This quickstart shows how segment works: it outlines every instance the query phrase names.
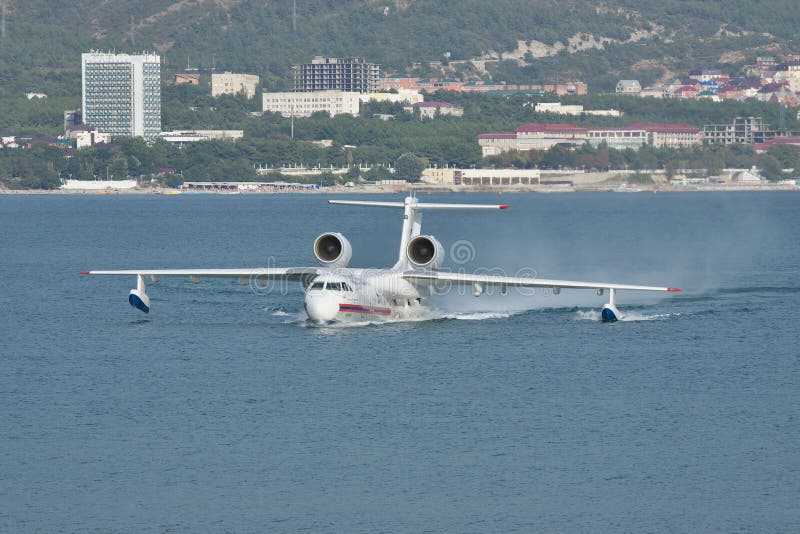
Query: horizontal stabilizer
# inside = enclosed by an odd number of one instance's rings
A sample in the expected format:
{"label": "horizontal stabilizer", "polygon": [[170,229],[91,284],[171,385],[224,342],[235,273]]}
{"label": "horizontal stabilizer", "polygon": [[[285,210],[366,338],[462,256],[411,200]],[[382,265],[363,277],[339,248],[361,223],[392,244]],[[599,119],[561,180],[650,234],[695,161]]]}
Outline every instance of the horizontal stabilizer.
{"label": "horizontal stabilizer", "polygon": [[408,205],[415,211],[434,209],[443,210],[468,209],[508,209],[507,205],[468,204],[425,203],[420,203],[415,201],[406,203],[400,202],[359,201],[337,200],[329,200],[327,203],[337,205],[347,205],[367,207],[404,208]]}

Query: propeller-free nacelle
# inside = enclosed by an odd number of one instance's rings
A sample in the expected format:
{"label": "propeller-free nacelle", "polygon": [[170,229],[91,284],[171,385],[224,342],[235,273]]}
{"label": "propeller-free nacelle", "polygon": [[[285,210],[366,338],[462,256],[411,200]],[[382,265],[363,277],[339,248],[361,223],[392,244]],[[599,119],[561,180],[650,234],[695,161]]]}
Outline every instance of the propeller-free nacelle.
{"label": "propeller-free nacelle", "polygon": [[424,268],[432,270],[438,269],[444,261],[445,257],[445,253],[442,246],[434,236],[417,236],[409,241],[406,252],[409,262],[416,268]]}
{"label": "propeller-free nacelle", "polygon": [[324,233],[315,240],[313,249],[316,257],[325,267],[347,267],[352,255],[352,248],[350,242],[340,233]]}

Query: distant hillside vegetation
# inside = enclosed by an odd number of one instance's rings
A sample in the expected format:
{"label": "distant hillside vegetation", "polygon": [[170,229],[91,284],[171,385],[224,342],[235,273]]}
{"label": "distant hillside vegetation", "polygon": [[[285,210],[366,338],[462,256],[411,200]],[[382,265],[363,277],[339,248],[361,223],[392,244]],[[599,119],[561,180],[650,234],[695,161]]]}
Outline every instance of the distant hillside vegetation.
{"label": "distant hillside vegetation", "polygon": [[292,24],[292,0],[124,0],[53,2],[49,0],[0,0],[5,12],[5,32],[0,43],[0,96],[15,96],[25,91],[40,90],[54,96],[74,95],[79,89],[80,52],[95,48],[129,52],[154,48],[163,54],[167,73],[192,68],[244,71],[259,74],[266,88],[283,88],[289,83],[289,65],[310,60],[314,55],[357,56],[382,64],[387,71],[405,71],[415,64],[419,74],[452,73],[513,81],[545,81],[578,78],[587,81],[592,89],[610,89],[619,77],[640,77],[644,82],[681,73],[693,66],[724,67],[734,69],[760,54],[800,50],[800,11],[795,0],[492,0],[296,0],[296,24]]}

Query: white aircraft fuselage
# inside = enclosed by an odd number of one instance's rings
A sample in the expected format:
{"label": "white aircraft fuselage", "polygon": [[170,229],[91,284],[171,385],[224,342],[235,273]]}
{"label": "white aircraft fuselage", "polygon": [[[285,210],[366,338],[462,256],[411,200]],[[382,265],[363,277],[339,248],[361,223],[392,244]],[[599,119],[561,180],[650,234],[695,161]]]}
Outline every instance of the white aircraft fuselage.
{"label": "white aircraft fuselage", "polygon": [[305,289],[305,309],[310,319],[316,322],[343,321],[365,321],[384,320],[392,318],[407,318],[420,310],[423,296],[418,288],[403,278],[401,271],[340,268],[334,271],[321,274]]}

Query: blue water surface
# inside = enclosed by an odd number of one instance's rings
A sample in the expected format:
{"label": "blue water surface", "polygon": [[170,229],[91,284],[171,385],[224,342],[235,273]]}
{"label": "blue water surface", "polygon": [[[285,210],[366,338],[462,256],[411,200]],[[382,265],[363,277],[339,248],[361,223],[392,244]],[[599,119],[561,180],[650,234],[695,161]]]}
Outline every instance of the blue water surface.
{"label": "blue water surface", "polygon": [[800,279],[800,194],[768,193],[481,195],[424,196],[423,201],[509,203],[508,212],[428,212],[422,225],[449,249],[461,240],[461,257],[446,263],[452,270],[497,267],[511,275],[524,268],[544,277],[680,286],[684,293],[658,296],[619,293],[618,304],[629,320],[603,325],[598,316],[605,299],[592,292],[474,297],[455,294],[434,298],[431,320],[350,327],[314,327],[305,323],[300,289],[257,291],[233,281],[166,279],[148,287],[153,310],[146,316],[126,303],[134,279],[79,276],[84,269],[227,267],[313,265],[312,240],[323,231],[343,231],[354,245],[353,266],[383,267],[396,261],[401,218],[400,211],[329,206],[322,195],[232,196],[0,196],[0,429],[0,532],[262,532],[279,531],[576,532],[800,532]]}

